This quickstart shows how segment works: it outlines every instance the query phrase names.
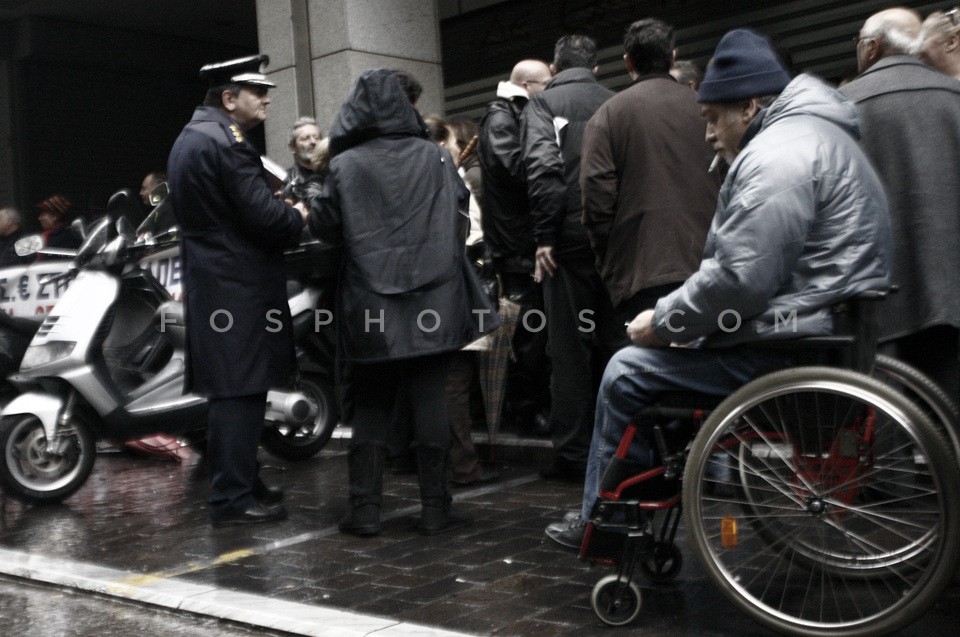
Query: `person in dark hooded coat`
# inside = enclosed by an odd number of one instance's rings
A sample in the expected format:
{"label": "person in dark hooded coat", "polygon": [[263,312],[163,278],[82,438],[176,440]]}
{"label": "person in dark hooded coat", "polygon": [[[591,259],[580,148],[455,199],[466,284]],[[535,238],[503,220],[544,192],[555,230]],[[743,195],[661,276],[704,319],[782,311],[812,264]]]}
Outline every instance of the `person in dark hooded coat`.
{"label": "person in dark hooded coat", "polygon": [[406,408],[412,413],[423,513],[417,529],[426,534],[439,533],[470,524],[471,518],[453,513],[445,482],[450,432],[444,389],[450,355],[499,323],[495,312],[485,298],[465,256],[457,231],[459,214],[466,191],[449,153],[428,140],[424,125],[391,70],[380,69],[361,73],[330,128],[331,159],[323,194],[312,201],[309,227],[317,237],[343,247],[337,306],[338,356],[352,367],[347,394],[354,407],[351,445],[348,458],[351,512],[340,524],[341,532],[372,536],[380,531],[379,514],[386,449],[395,410]]}

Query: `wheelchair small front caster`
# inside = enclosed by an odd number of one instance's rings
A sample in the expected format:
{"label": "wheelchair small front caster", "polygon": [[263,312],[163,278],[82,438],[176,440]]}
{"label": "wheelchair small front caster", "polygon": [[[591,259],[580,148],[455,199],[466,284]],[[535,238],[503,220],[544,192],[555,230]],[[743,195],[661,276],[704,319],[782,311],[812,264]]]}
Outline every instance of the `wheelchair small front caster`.
{"label": "wheelchair small front caster", "polygon": [[640,588],[631,580],[622,580],[614,573],[599,580],[593,589],[591,600],[594,611],[603,622],[609,625],[618,626],[629,624],[638,616],[641,609],[642,599]]}
{"label": "wheelchair small front caster", "polygon": [[640,567],[645,576],[652,582],[658,584],[665,584],[676,578],[682,567],[682,555],[678,547],[673,542],[656,542],[649,556],[641,562]]}

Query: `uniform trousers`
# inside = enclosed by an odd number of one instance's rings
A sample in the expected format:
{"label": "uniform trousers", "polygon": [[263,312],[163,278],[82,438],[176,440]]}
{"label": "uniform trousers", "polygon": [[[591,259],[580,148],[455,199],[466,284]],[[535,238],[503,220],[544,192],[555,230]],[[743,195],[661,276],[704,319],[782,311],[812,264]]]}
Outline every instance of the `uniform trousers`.
{"label": "uniform trousers", "polygon": [[253,492],[259,473],[257,452],[264,424],[266,405],[266,392],[252,395],[224,398],[210,398],[209,403],[207,445],[207,460],[211,474],[211,487],[208,503],[211,515],[215,517],[243,512],[255,503]]}

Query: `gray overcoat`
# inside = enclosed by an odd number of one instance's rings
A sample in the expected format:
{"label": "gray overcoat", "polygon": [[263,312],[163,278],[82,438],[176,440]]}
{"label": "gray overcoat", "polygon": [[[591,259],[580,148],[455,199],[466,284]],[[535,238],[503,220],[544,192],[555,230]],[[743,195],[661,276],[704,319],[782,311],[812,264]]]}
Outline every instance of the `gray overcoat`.
{"label": "gray overcoat", "polygon": [[839,91],[857,105],[861,120],[861,144],[880,176],[888,196],[894,245],[893,280],[900,290],[888,300],[881,318],[881,336],[888,340],[937,325],[960,327],[960,164],[960,82],[926,66],[912,56],[892,56],[881,60]]}

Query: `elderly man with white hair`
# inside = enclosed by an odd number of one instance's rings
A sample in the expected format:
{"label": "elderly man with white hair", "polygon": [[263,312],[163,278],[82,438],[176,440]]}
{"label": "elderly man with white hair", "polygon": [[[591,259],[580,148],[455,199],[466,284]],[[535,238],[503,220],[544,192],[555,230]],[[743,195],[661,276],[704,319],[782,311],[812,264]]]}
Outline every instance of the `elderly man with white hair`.
{"label": "elderly man with white hair", "polygon": [[892,354],[928,373],[956,400],[960,394],[960,250],[960,176],[955,168],[960,164],[960,82],[929,67],[914,57],[921,45],[921,18],[914,11],[900,8],[884,10],[870,17],[861,28],[857,50],[861,75],[839,91],[856,104],[861,116],[861,145],[876,168],[889,198],[894,245],[893,280],[900,292],[892,296],[880,318],[881,338]]}
{"label": "elderly man with white hair", "polygon": [[960,80],[960,6],[947,11],[936,11],[930,14],[922,24],[922,43],[919,53],[920,58],[929,65],[943,73],[955,79]]}

